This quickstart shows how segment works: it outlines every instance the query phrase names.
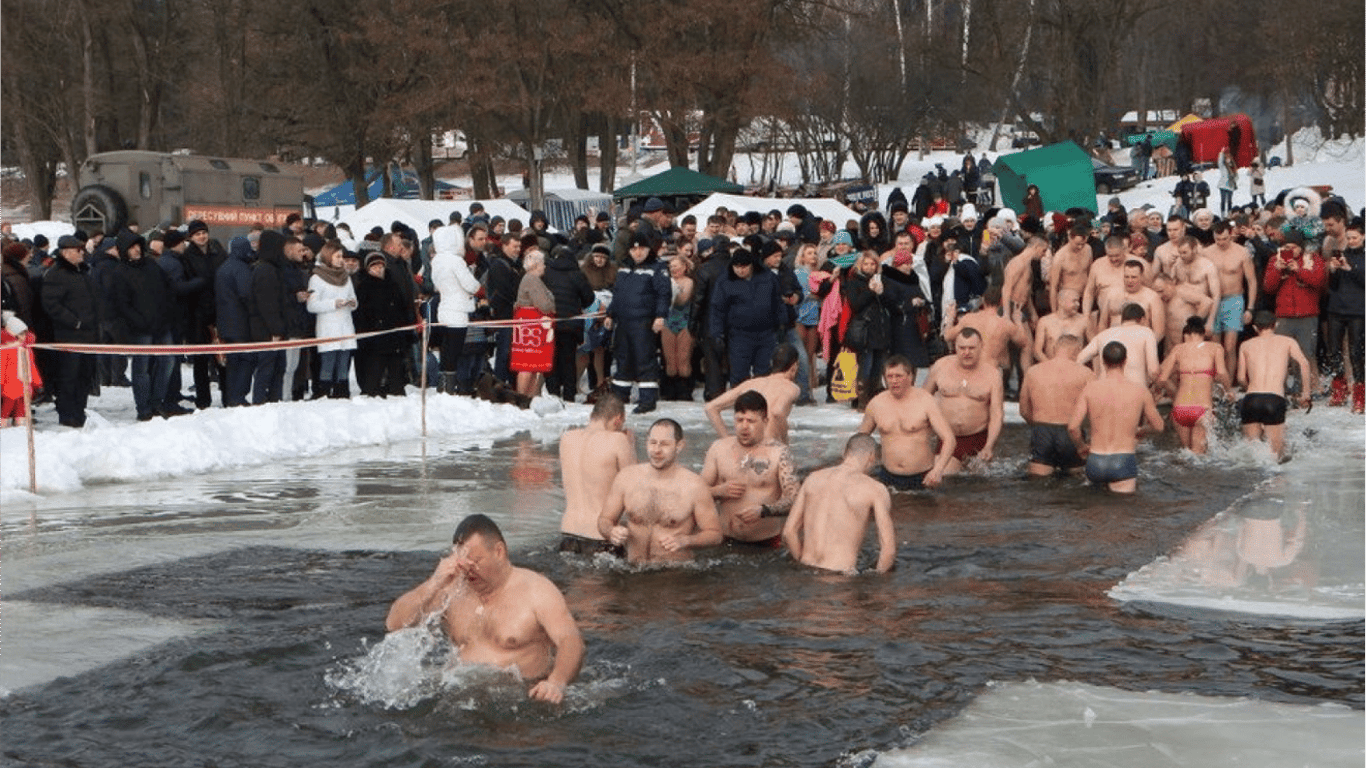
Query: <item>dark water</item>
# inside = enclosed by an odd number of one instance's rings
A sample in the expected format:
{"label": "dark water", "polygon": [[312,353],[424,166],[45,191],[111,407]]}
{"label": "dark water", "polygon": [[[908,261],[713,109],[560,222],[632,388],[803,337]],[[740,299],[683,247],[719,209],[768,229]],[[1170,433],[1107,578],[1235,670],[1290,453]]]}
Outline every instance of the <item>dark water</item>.
{"label": "dark water", "polygon": [[[1071,480],[1027,483],[1010,476],[963,478],[936,495],[894,497],[899,550],[894,573],[851,577],[818,574],[775,556],[716,554],[696,568],[635,573],[552,553],[550,530],[513,558],[550,576],[564,591],[588,642],[587,666],[564,709],[526,702],[516,684],[482,682],[450,687],[407,708],[389,709],[328,682],[379,643],[389,601],[428,575],[438,553],[373,551],[323,552],[286,547],[250,546],[7,595],[44,604],[116,607],[163,617],[216,620],[219,629],[157,646],[111,664],[0,699],[4,761],[14,765],[111,766],[642,766],[821,766],[867,762],[859,753],[905,745],[970,702],[989,681],[1072,680],[1138,691],[1189,692],[1294,703],[1337,702],[1363,708],[1362,622],[1297,622],[1115,603],[1103,593],[1127,574],[1176,546],[1187,533],[1254,487],[1260,475],[1250,470],[1209,471],[1145,456],[1141,496],[1131,500],[1098,493]],[[356,504],[417,492],[441,497],[429,485],[491,484],[543,486],[551,450],[503,445],[500,474],[464,455],[434,459],[419,486],[385,480],[402,467],[357,469]],[[1024,434],[1012,430],[1001,453],[1021,455]]]}

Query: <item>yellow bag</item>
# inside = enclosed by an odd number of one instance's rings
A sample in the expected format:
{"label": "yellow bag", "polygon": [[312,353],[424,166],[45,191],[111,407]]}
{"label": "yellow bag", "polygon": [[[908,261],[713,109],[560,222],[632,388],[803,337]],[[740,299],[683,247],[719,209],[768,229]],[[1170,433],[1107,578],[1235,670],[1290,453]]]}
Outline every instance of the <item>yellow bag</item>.
{"label": "yellow bag", "polygon": [[830,386],[833,398],[837,401],[847,401],[853,399],[857,396],[856,386],[857,376],[857,355],[851,350],[841,350],[837,356],[834,374]]}

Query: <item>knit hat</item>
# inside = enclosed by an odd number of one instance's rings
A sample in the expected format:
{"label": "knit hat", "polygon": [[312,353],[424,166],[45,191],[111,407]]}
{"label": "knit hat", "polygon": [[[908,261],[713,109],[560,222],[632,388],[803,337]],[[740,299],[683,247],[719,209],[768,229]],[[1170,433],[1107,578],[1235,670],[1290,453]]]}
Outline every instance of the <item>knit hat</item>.
{"label": "knit hat", "polygon": [[367,271],[370,266],[375,263],[385,263],[385,255],[380,252],[376,251],[371,253],[365,258],[364,265]]}
{"label": "knit hat", "polygon": [[210,229],[204,221],[196,219],[191,221],[188,225],[186,231],[186,237],[188,238],[200,231],[207,231]]}
{"label": "knit hat", "polygon": [[64,235],[59,237],[57,244],[58,250],[72,248],[84,249],[85,244],[82,239],[69,235]]}
{"label": "knit hat", "polygon": [[974,204],[968,203],[961,208],[959,215],[959,219],[962,221],[972,220],[974,221],[978,219],[978,214]]}
{"label": "knit hat", "polygon": [[163,244],[164,248],[168,250],[176,247],[186,240],[186,236],[177,229],[169,229],[162,237]]}
{"label": "knit hat", "polygon": [[650,197],[645,203],[643,207],[643,212],[650,213],[660,211],[665,208],[664,202],[659,197]]}
{"label": "knit hat", "polygon": [[853,246],[853,240],[851,235],[847,230],[843,230],[836,233],[833,239],[833,244],[838,245],[842,243],[851,247]]}

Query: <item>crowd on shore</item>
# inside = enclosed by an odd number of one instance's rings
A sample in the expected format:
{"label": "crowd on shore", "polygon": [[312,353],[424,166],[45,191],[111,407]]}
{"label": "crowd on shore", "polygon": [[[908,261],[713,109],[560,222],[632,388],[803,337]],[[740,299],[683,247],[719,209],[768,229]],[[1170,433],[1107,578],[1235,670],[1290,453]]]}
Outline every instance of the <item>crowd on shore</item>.
{"label": "crowd on shore", "polygon": [[[713,399],[748,378],[769,374],[773,351],[784,342],[798,351],[799,404],[835,399],[832,383],[853,375],[858,408],[883,389],[882,367],[889,354],[909,360],[911,376],[948,354],[963,328],[982,330],[983,355],[1004,371],[1004,396],[1017,397],[1029,367],[1052,357],[1060,336],[1078,336],[1083,361],[1099,356],[1094,339],[1131,336],[1129,323],[1152,330],[1156,362],[1137,344],[1128,364],[1161,396],[1202,399],[1203,387],[1187,393],[1185,369],[1159,364],[1183,344],[1187,317],[1201,316],[1230,381],[1237,375],[1238,346],[1255,335],[1251,313],[1260,308],[1276,313],[1278,333],[1294,337],[1309,365],[1293,377],[1290,393],[1317,395],[1320,380],[1332,403],[1363,408],[1361,227],[1342,201],[1300,188],[1219,216],[1180,195],[1172,211],[1124,210],[1116,197],[1099,217],[1087,211],[1044,212],[1031,188],[1022,213],[992,207],[979,214],[973,198],[927,177],[910,198],[895,190],[886,209],[844,223],[818,219],[797,202],[784,211],[717,211],[703,221],[676,218],[662,201],[652,198],[615,221],[604,212],[557,233],[539,211],[526,224],[490,216],[478,207],[429,224],[425,238],[403,224],[359,234],[294,215],[281,231],[259,227],[223,245],[204,223],[63,236],[58,242],[4,240],[6,339],[36,341],[37,403],[55,400],[59,424],[80,428],[89,392],[108,386],[132,386],[139,419],[173,416],[216,405],[228,407],[316,397],[379,396],[403,396],[406,386],[423,383],[452,395],[472,395],[481,382],[515,393],[522,404],[541,393],[571,401],[613,391],[645,414],[662,399]],[[299,346],[226,354],[138,355],[138,345],[294,342]],[[516,360],[528,315],[556,326],[534,366]],[[119,355],[41,349],[44,342],[117,345]],[[5,420],[24,417],[12,376],[6,378]],[[968,157],[954,178],[979,178]],[[1144,310],[1135,322],[1124,317],[1130,304]],[[194,380],[181,382],[182,359]]]}

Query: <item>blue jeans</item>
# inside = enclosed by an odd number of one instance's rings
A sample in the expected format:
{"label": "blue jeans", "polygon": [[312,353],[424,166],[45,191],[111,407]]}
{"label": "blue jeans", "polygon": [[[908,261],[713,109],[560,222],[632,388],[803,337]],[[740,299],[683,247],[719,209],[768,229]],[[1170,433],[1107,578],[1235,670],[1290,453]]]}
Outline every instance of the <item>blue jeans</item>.
{"label": "blue jeans", "polygon": [[[171,374],[172,363],[177,358],[167,355],[133,355],[132,359],[132,374],[131,379],[136,411],[139,418],[149,417],[165,406]],[[133,345],[167,345],[172,343],[172,336],[168,330],[157,334],[135,334],[130,336],[129,343]]]}
{"label": "blue jeans", "polygon": [[800,391],[800,398],[804,400],[812,397],[811,383],[809,379],[810,363],[807,351],[794,326],[787,329],[783,342],[789,344],[795,348],[799,357],[796,381]]}
{"label": "blue jeans", "polygon": [[347,381],[349,377],[349,369],[352,350],[334,350],[319,353],[319,377],[320,381],[329,383]]}
{"label": "blue jeans", "polygon": [[515,384],[509,367],[512,336],[512,329],[504,327],[490,331],[494,338],[496,345],[495,349],[494,372],[495,377],[509,385]]}

